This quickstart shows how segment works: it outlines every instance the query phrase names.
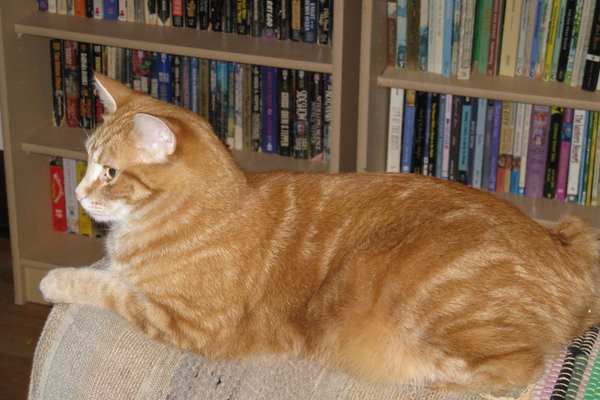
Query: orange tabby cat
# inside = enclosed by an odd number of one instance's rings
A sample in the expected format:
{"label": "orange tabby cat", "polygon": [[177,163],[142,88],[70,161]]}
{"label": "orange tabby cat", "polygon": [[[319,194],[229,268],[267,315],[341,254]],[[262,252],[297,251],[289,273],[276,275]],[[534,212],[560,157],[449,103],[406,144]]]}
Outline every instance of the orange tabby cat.
{"label": "orange tabby cat", "polygon": [[113,310],[150,336],[209,357],[235,357],[259,353],[284,353],[309,357],[369,379],[454,386],[466,389],[501,388],[530,383],[539,375],[546,360],[587,327],[600,322],[600,258],[597,237],[578,220],[567,219],[551,230],[541,227],[512,206],[488,194],[442,180],[406,174],[359,174],[243,173],[204,120],[193,113],[134,92],[104,76],[96,76],[97,87],[106,109],[105,122],[87,142],[89,161],[86,176],[77,189],[78,200],[94,219],[112,224],[107,243],[110,270],[63,268],[51,271],[40,285],[48,302],[89,304]]}

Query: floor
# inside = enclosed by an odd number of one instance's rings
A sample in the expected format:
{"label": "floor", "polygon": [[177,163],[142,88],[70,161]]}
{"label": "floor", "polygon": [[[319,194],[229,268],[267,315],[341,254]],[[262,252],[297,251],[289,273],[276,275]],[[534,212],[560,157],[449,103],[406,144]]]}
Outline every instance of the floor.
{"label": "floor", "polygon": [[14,304],[12,273],[10,261],[10,246],[8,240],[0,240],[0,400],[17,400],[26,399],[30,372],[35,345],[43,327],[46,318],[50,310],[47,306],[32,304],[27,304],[23,306],[18,306]]}

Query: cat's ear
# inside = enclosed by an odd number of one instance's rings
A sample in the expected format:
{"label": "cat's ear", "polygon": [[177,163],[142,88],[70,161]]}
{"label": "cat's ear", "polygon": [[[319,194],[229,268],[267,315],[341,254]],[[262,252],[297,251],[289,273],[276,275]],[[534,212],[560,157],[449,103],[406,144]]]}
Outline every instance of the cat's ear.
{"label": "cat's ear", "polygon": [[132,91],[124,85],[102,74],[94,73],[94,81],[97,93],[103,105],[105,112],[108,114],[114,113],[121,106],[125,103],[127,99],[132,93]]}
{"label": "cat's ear", "polygon": [[149,163],[161,163],[167,161],[168,156],[174,153],[176,146],[176,140],[175,135],[169,126],[160,118],[144,113],[139,113],[134,115],[134,127],[133,132],[136,145],[141,151],[141,161]]}

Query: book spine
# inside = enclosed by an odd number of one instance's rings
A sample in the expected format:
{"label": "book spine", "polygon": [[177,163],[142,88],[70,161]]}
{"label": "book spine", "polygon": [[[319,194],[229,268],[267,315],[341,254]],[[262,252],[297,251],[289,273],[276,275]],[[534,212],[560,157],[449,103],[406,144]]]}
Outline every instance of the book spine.
{"label": "book spine", "polygon": [[291,39],[295,41],[302,41],[302,11],[303,7],[302,4],[302,0],[291,0]]}
{"label": "book spine", "polygon": [[463,32],[464,30],[464,22],[462,21],[463,11],[463,4],[465,0],[454,0],[453,17],[452,29],[450,70],[450,75],[454,76],[457,74],[458,66],[459,43],[462,36],[464,36]]}
{"label": "book spine", "polygon": [[593,125],[590,130],[588,139],[589,143],[589,149],[588,153],[589,153],[587,164],[586,185],[586,195],[584,198],[584,205],[590,205],[592,196],[593,183],[594,179],[598,179],[594,175],[595,160],[597,143],[598,136],[597,134],[600,121],[600,116],[598,112],[593,112]]}
{"label": "book spine", "polygon": [[439,124],[440,116],[439,118],[440,104],[440,95],[433,93],[431,97],[431,109],[429,119],[429,129],[428,152],[428,175],[432,176],[436,176],[437,153],[439,138]]}
{"label": "book spine", "polygon": [[558,170],[558,174],[556,184],[556,199],[562,202],[566,201],[567,191],[567,183],[569,171],[569,164],[571,144],[573,128],[573,120],[574,110],[568,108],[564,110],[561,129],[560,148]]}
{"label": "book spine", "polygon": [[53,226],[54,230],[61,232],[67,231],[66,205],[64,183],[64,176],[62,163],[60,158],[55,158],[50,162],[51,202]]}
{"label": "book spine", "polygon": [[458,180],[458,166],[459,150],[461,131],[461,126],[462,108],[463,98],[460,96],[453,96],[451,132],[450,140],[449,167],[449,174],[448,179],[453,181]]}
{"label": "book spine", "polygon": [[482,189],[487,190],[489,182],[490,172],[492,167],[491,163],[492,143],[492,134],[494,123],[494,116],[495,100],[487,100],[486,120],[485,129],[484,145],[483,156],[482,179]]}
{"label": "book spine", "polygon": [[309,108],[309,73],[300,70],[296,71],[295,88],[295,109],[294,134],[293,142],[294,144],[294,157],[301,159],[308,159],[310,146],[309,137],[310,128],[309,125],[309,117],[310,113]]}
{"label": "book spine", "polygon": [[541,32],[542,22],[544,14],[545,6],[544,0],[537,0],[536,5],[535,17],[533,30],[530,47],[531,48],[530,55],[530,61],[528,67],[528,72],[527,76],[531,79],[535,78],[537,73],[540,55],[539,56],[541,41]]}
{"label": "book spine", "polygon": [[559,24],[561,4],[561,0],[550,0],[552,4],[550,19],[548,28],[548,32],[544,65],[543,79],[548,82],[551,78],[553,57],[555,44],[559,29]]}
{"label": "book spine", "polygon": [[472,106],[470,97],[465,97],[461,109],[460,137],[459,142],[458,171],[457,180],[466,185],[468,181],[469,163],[469,139],[471,124],[471,114]]}
{"label": "book spine", "polygon": [[199,0],[185,0],[184,6],[185,20],[185,27],[196,29],[198,25],[198,17],[199,13],[198,4]]}
{"label": "book spine", "polygon": [[302,34],[303,41],[309,43],[316,43],[317,39],[317,24],[318,18],[317,14],[318,8],[317,0],[303,0],[303,5]]}
{"label": "book spine", "polygon": [[76,161],[74,160],[65,158],[63,161],[64,188],[65,198],[67,230],[67,232],[77,234],[79,231],[79,209],[77,200],[75,194],[77,184],[76,171]]}
{"label": "book spine", "polygon": [[86,0],[75,0],[74,5],[74,15],[80,17],[85,17],[86,15]]}
{"label": "book spine", "polygon": [[396,42],[397,6],[397,0],[388,0],[387,5],[387,33],[388,37],[387,56],[387,61],[388,65],[396,65]]}
{"label": "book spine", "polygon": [[275,7],[275,0],[265,0],[264,5],[264,17],[263,36],[267,38],[277,38],[276,25],[275,19],[276,17],[275,12],[276,14]]}
{"label": "book spine", "polygon": [[438,123],[437,128],[437,147],[436,151],[435,164],[435,176],[441,179],[442,175],[443,165],[444,143],[444,135],[445,115],[445,111],[446,95],[440,93],[439,98]]}
{"label": "book spine", "polygon": [[48,12],[48,0],[38,0],[37,2],[38,6],[38,10],[42,12]]}
{"label": "book spine", "polygon": [[171,0],[157,0],[158,4],[157,15],[158,19],[157,21],[159,26],[171,26],[172,24]]}
{"label": "book spine", "polygon": [[223,13],[222,15],[224,0],[211,0],[210,2],[207,0],[199,0],[199,21],[200,29],[207,29],[210,21],[210,25],[213,31],[223,31]]}
{"label": "book spine", "polygon": [[52,77],[52,86],[53,108],[53,113],[52,118],[53,126],[59,127],[63,125],[66,113],[65,108],[65,99],[64,88],[63,69],[64,71],[63,62],[63,41],[58,39],[50,39],[50,46],[51,67]]}
{"label": "book spine", "polygon": [[171,93],[170,100],[167,100],[178,106],[183,106],[183,89],[181,68],[182,62],[182,57],[178,55],[174,55],[170,57],[170,66],[169,70],[171,75],[170,79],[171,89],[170,88]]}
{"label": "book spine", "polygon": [[535,34],[538,0],[527,0],[527,8],[526,12],[527,16],[525,40],[519,40],[520,44],[524,44],[522,51],[523,51],[523,64],[520,76],[529,77],[532,54],[532,49],[534,45],[533,39]]}
{"label": "book spine", "polygon": [[[319,8],[318,12],[319,20],[318,28],[319,44],[327,46],[331,46],[332,40],[332,0],[319,0]],[[282,29],[282,39],[289,39],[290,35],[290,24],[289,7],[286,7],[285,21],[282,17],[281,27],[285,26],[286,32],[284,37]],[[285,4],[289,5],[290,0],[285,0]],[[283,14],[283,6],[282,8],[282,16]]]}
{"label": "book spine", "polygon": [[420,6],[420,0],[408,0],[406,12],[407,12],[406,27],[407,27],[406,34],[406,65],[412,69],[416,68],[418,64],[419,50],[419,38]]}
{"label": "book spine", "polygon": [[571,47],[571,43],[573,40],[573,34],[575,19],[577,0],[567,0],[564,20],[564,24],[560,46],[557,69],[556,72],[556,80],[562,82],[565,80]]}
{"label": "book spine", "polygon": [[172,26],[177,27],[183,27],[184,25],[184,3],[183,5],[184,0],[172,0],[172,15],[171,20]]}
{"label": "book spine", "polygon": [[530,8],[530,4],[533,4],[533,0],[525,0],[521,2],[521,8],[520,13],[521,17],[518,24],[519,28],[516,58],[515,69],[515,76],[523,76],[525,67],[525,59],[526,51],[525,51],[528,35],[529,14]]}
{"label": "book spine", "polygon": [[66,106],[66,121],[68,127],[79,127],[79,95],[80,91],[79,86],[79,72],[80,68],[79,66],[78,47],[77,42],[65,40],[63,45],[64,51],[64,59],[63,64],[64,70],[63,74],[64,78]]}
{"label": "book spine", "polygon": [[163,101],[167,102],[171,102],[173,99],[173,95],[171,75],[171,56],[164,53],[160,53],[159,57],[158,80],[158,98]]}
{"label": "book spine", "polygon": [[290,128],[294,128],[291,125],[292,118],[291,117],[291,85],[290,70],[281,68],[283,69],[278,69],[280,94],[279,101],[279,115],[280,113],[279,121],[280,125],[279,130],[279,154],[283,156],[291,156],[292,154],[293,146],[291,141],[292,137]]}
{"label": "book spine", "polygon": [[61,15],[67,15],[67,0],[57,0],[56,3],[56,12]]}
{"label": "book spine", "polygon": [[464,25],[461,28],[461,35],[459,53],[459,62],[457,74],[458,79],[469,79],[471,70],[473,42],[474,26],[475,0],[463,0],[464,11],[463,22]]}
{"label": "book spine", "polygon": [[[79,207],[79,219],[78,217],[79,225],[78,227],[80,235],[88,236],[92,236],[92,223],[91,219],[85,210],[81,207]],[[85,161],[79,160],[76,163],[76,175],[77,183],[81,182],[86,173],[87,165]]]}
{"label": "book spine", "polygon": [[544,4],[542,6],[540,23],[539,32],[539,38],[536,64],[536,68],[534,77],[537,79],[542,79],[543,77],[545,65],[545,58],[547,51],[548,38],[549,34],[549,29],[552,12],[553,0],[544,0]]}
{"label": "book spine", "polygon": [[247,35],[249,31],[248,8],[248,0],[236,0],[236,30],[238,34]]}
{"label": "book spine", "polygon": [[442,161],[442,173],[441,177],[444,179],[449,179],[450,173],[449,171],[450,167],[450,152],[451,142],[452,124],[453,108],[454,100],[452,95],[448,94],[445,96],[444,113],[443,140]]}
{"label": "book spine", "polygon": [[443,19],[444,20],[443,27],[443,31],[440,29],[441,37],[440,44],[442,49],[441,54],[441,72],[444,76],[449,77],[451,72],[452,62],[452,40],[454,25],[453,23],[454,19],[454,2],[457,0],[448,0],[444,2]]}
{"label": "book spine", "polygon": [[569,161],[569,165],[567,185],[567,201],[573,203],[577,202],[579,190],[579,179],[581,168],[581,163],[583,152],[584,137],[587,117],[587,112],[583,110],[575,110],[573,114],[573,126]]}
{"label": "book spine", "polygon": [[431,120],[432,98],[433,94],[430,92],[426,92],[424,102],[425,103],[424,128],[422,144],[422,159],[420,160],[421,166],[421,173],[426,176],[429,175],[429,144],[430,138]]}
{"label": "book spine", "polygon": [[587,194],[587,185],[589,162],[591,142],[591,133],[593,130],[595,116],[593,112],[588,112],[587,124],[584,133],[584,142],[582,154],[582,163],[580,172],[579,183],[579,189],[577,202],[581,205],[585,205],[585,201]]}
{"label": "book spine", "polygon": [[481,16],[481,25],[478,34],[479,40],[478,42],[479,46],[478,50],[479,56],[477,63],[479,74],[485,75],[487,72],[488,59],[492,25],[493,4],[493,0],[483,0],[478,4],[482,7]]}
{"label": "book spine", "polygon": [[503,105],[502,101],[494,101],[493,115],[491,135],[489,165],[490,164],[487,190],[492,192],[496,191],[497,181],[497,171],[499,155],[501,131],[502,113],[502,109]]}
{"label": "book spine", "polygon": [[80,127],[84,129],[92,129],[95,124],[94,108],[95,108],[94,102],[93,85],[92,81],[93,77],[93,52],[91,44],[80,42],[78,50],[80,59],[80,79],[79,83],[80,91],[79,99],[80,123]]}
{"label": "book spine", "polygon": [[558,172],[558,165],[561,142],[561,125],[563,117],[563,108],[553,106],[551,109],[550,128],[548,146],[548,152],[546,166],[544,188],[544,197],[550,199],[554,199],[556,194],[556,187]]}
{"label": "book spine", "polygon": [[417,174],[421,174],[422,172],[423,145],[425,129],[426,107],[427,93],[423,92],[417,91],[415,96],[415,111],[413,137],[411,171]]}
{"label": "book spine", "polygon": [[579,42],[580,33],[582,18],[583,7],[585,0],[576,1],[575,10],[573,20],[573,26],[571,34],[570,46],[568,54],[566,71],[565,72],[565,77],[564,81],[567,85],[571,85],[575,64],[575,59]]}
{"label": "book spine", "polygon": [[234,101],[235,107],[234,112],[235,122],[234,145],[233,149],[239,150],[243,150],[244,145],[243,140],[243,124],[244,126],[243,117],[244,117],[243,112],[244,105],[243,104],[244,94],[243,92],[244,84],[243,65],[239,63],[234,63],[234,70],[235,75],[234,84],[235,90]]}
{"label": "book spine", "polygon": [[408,173],[412,172],[413,168],[412,164],[413,158],[413,150],[414,148],[413,143],[415,126],[416,104],[416,92],[413,90],[406,90],[405,95],[405,101],[404,120],[402,138],[403,138],[401,164],[401,172]]}
{"label": "book spine", "polygon": [[322,73],[314,72],[312,75],[312,81],[310,97],[310,103],[309,107],[310,111],[310,119],[309,124],[310,128],[311,150],[311,158],[314,160],[323,160],[323,91]]}
{"label": "book spine", "polygon": [[324,74],[324,113],[323,140],[325,161],[330,161],[331,157],[331,141],[333,137],[333,85],[332,74]]}
{"label": "book spine", "polygon": [[[230,149],[235,149],[236,116],[235,95],[236,94],[235,81],[235,63],[229,62],[227,64],[227,70],[228,90],[224,94],[227,98],[227,144]],[[276,75],[275,78],[276,81]]]}
{"label": "book spine", "polygon": [[397,56],[396,63],[397,68],[405,68],[407,59],[407,14],[408,0],[397,0],[397,16],[396,39],[396,48],[397,46],[396,55]]}
{"label": "book spine", "polygon": [[540,198],[543,196],[544,188],[544,181],[548,151],[548,144],[550,124],[550,109],[548,106],[534,105],[532,110],[530,134],[529,139],[527,163],[527,174],[525,188],[525,195],[529,197]]}
{"label": "book spine", "polygon": [[190,57],[184,55],[181,59],[181,68],[180,66],[181,74],[181,87],[180,91],[182,96],[182,104],[186,109],[191,110],[192,108],[192,95],[191,91],[192,87],[190,78],[191,78],[190,70],[191,68],[190,61],[191,63]]}
{"label": "book spine", "polygon": [[519,38],[521,15],[521,2],[516,0],[508,0],[506,1],[502,39],[500,49],[500,67],[499,71],[500,75],[513,77],[515,75],[517,55],[517,50]]}
{"label": "book spine", "polygon": [[491,76],[497,75],[498,69],[498,58],[500,35],[500,26],[502,19],[502,0],[494,0],[492,9],[490,33],[490,41],[488,51],[488,61],[486,73]]}
{"label": "book spine", "polygon": [[478,102],[476,98],[471,98],[470,124],[469,128],[468,149],[467,180],[466,184],[472,187],[473,183],[474,163],[476,140],[477,119],[478,107]]}
{"label": "book spine", "polygon": [[598,206],[600,198],[600,154],[600,128],[597,127],[595,133],[595,138],[596,142],[595,147],[595,161],[593,171],[593,179],[590,206]]}
{"label": "book spine", "polygon": [[279,134],[278,136],[279,127],[277,105],[278,101],[277,78],[277,69],[273,67],[261,67],[262,97],[263,107],[263,130],[261,138],[261,151],[268,153],[279,153]]}
{"label": "book spine", "polygon": [[521,163],[522,153],[521,155],[522,143],[524,140],[523,134],[524,122],[525,104],[521,103],[518,103],[513,106],[513,112],[515,113],[514,124],[514,135],[512,157],[512,170],[510,180],[509,192],[516,194],[519,194],[519,183],[521,167]]}
{"label": "book spine", "polygon": [[583,7],[581,19],[581,25],[580,30],[573,68],[573,74],[571,80],[571,87],[578,87],[582,84],[585,62],[585,55],[587,54],[587,50],[591,33],[591,25],[594,14],[594,0],[583,0]]}
{"label": "book spine", "polygon": [[127,20],[127,8],[126,10],[127,4],[127,0],[118,0],[118,20],[122,22],[126,22]]}
{"label": "book spine", "polygon": [[525,194],[525,188],[527,173],[527,163],[528,149],[530,133],[531,124],[532,104],[524,104],[524,119],[523,124],[522,147],[520,152],[521,154],[521,169],[519,179],[518,188],[518,192],[521,196]]}
{"label": "book spine", "polygon": [[421,0],[420,5],[419,33],[419,61],[418,66],[419,70],[423,71],[427,71],[428,57],[429,28],[429,0]]}
{"label": "book spine", "polygon": [[496,192],[503,193],[509,192],[510,186],[509,184],[512,168],[513,135],[514,131],[512,123],[513,119],[513,103],[506,101],[502,103],[499,152],[498,157],[498,163],[496,181]]}
{"label": "book spine", "polygon": [[191,111],[198,114],[199,112],[199,100],[200,86],[201,82],[199,78],[200,78],[199,63],[199,59],[195,57],[190,57],[190,76],[189,80],[190,84],[190,107]]}
{"label": "book spine", "polygon": [[246,151],[252,151],[252,73],[251,66],[247,64],[242,64],[243,76],[243,97],[242,101],[243,113],[243,149]]}
{"label": "book spine", "polygon": [[592,26],[587,53],[585,57],[585,63],[582,86],[582,89],[589,91],[595,91],[597,87],[600,70],[600,2],[596,2],[593,20],[591,26]]}
{"label": "book spine", "polygon": [[[103,61],[105,50],[104,46],[95,44],[92,46],[93,50],[93,70],[99,72],[103,72]],[[102,103],[98,95],[95,86],[96,85],[92,85],[94,102],[94,107],[95,125],[101,124],[103,120],[103,112],[104,112]]]}
{"label": "book spine", "polygon": [[561,49],[563,35],[565,27],[565,22],[567,7],[567,0],[561,0],[560,6],[560,10],[558,26],[557,35],[555,39],[555,44],[552,57],[552,63],[551,74],[550,81],[556,81],[556,79],[559,61]]}
{"label": "book spine", "polygon": [[476,100],[478,101],[477,110],[475,145],[473,165],[473,171],[472,186],[478,189],[482,189],[482,181],[484,157],[484,145],[485,141],[487,102],[483,97]]}
{"label": "book spine", "polygon": [[106,20],[112,20],[114,21],[118,20],[119,12],[119,7],[118,0],[104,0],[103,5],[103,14],[102,18]]}
{"label": "book spine", "polygon": [[261,82],[260,67],[256,65],[252,65],[251,69],[252,77],[252,131],[251,135],[252,141],[252,151],[259,151],[260,147],[260,141],[262,125],[261,122],[262,101],[261,92]]}

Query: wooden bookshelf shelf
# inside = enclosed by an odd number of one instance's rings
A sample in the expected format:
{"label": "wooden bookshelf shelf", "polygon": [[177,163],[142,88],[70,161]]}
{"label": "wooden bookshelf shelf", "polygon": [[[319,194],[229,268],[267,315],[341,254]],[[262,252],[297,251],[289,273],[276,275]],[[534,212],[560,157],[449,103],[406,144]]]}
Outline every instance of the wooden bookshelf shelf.
{"label": "wooden bookshelf shelf", "polygon": [[[84,145],[85,135],[83,130],[75,128],[53,128],[40,133],[36,135],[30,135],[30,140],[21,142],[21,149],[27,153],[37,154],[55,157],[61,157],[80,160],[87,160],[87,156]],[[303,160],[271,154],[245,151],[240,151],[234,150],[233,155],[236,160],[244,170],[251,172],[273,171],[277,170],[294,171],[328,172],[328,163],[323,161]]]}
{"label": "wooden bookshelf shelf", "polygon": [[377,84],[381,87],[410,89],[431,92],[518,102],[543,105],[559,106],[596,111],[600,111],[600,92],[590,92],[568,86],[560,82],[547,82],[519,77],[506,77],[500,76],[492,77],[473,74],[469,80],[460,80],[456,78],[449,78],[436,74],[412,70],[403,70],[388,66],[377,79]]}
{"label": "wooden bookshelf shelf", "polygon": [[[104,251],[103,239],[60,232],[44,232],[44,238],[31,247],[25,246],[22,251],[21,258],[21,262],[30,267],[41,269],[49,269],[68,266],[76,267],[89,265],[103,257]],[[51,220],[47,222],[51,225]]]}
{"label": "wooden bookshelf shelf", "polygon": [[333,73],[332,48],[300,42],[275,40],[235,34],[170,27],[162,27],[136,23],[91,19],[38,12],[36,12],[16,22],[14,28],[17,34],[72,40],[119,47],[137,49],[226,61],[329,73]]}

